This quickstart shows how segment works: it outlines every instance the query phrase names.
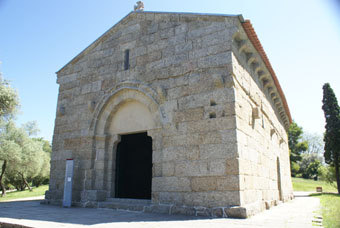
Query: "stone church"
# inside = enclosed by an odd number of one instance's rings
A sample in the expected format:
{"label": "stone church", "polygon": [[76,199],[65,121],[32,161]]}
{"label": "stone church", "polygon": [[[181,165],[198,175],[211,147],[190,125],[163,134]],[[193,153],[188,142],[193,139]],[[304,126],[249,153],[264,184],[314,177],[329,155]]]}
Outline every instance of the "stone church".
{"label": "stone church", "polygon": [[74,159],[72,201],[74,206],[112,208],[160,213],[220,217],[234,217],[245,218],[292,198],[287,131],[292,119],[285,97],[275,73],[249,20],[244,20],[241,15],[226,15],[135,11],[130,13],[57,72],[59,91],[54,131],[50,186],[46,194],[46,203],[61,204],[63,197],[66,159]]}

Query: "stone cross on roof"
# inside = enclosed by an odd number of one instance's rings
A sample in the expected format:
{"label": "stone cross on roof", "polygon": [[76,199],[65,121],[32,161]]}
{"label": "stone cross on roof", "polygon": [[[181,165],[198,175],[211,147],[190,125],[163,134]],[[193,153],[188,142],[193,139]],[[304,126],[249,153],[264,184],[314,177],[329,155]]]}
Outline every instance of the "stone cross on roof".
{"label": "stone cross on roof", "polygon": [[144,11],[144,3],[142,1],[138,1],[138,3],[137,1],[135,6],[134,4],[134,11]]}

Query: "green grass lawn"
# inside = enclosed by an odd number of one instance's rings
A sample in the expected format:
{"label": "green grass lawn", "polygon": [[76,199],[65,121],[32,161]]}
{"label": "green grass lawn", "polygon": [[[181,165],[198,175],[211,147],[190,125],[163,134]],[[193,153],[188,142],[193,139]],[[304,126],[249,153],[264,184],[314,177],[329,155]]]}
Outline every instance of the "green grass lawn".
{"label": "green grass lawn", "polygon": [[329,193],[324,193],[322,194],[312,194],[312,196],[315,196],[320,198],[321,206],[321,212],[323,219],[323,226],[326,228],[340,228],[340,195]]}
{"label": "green grass lawn", "polygon": [[8,192],[5,197],[0,197],[0,201],[12,200],[14,199],[23,198],[39,196],[44,195],[46,190],[48,190],[48,185],[43,185],[37,188],[33,188],[31,192],[28,190],[22,191]]}
{"label": "green grass lawn", "polygon": [[301,191],[314,192],[316,191],[316,187],[321,187],[323,188],[323,192],[337,192],[337,189],[329,184],[323,181],[316,181],[309,179],[297,178],[293,178],[292,176],[292,180],[293,186],[294,191]]}
{"label": "green grass lawn", "polygon": [[[312,195],[320,198],[321,206],[321,212],[323,219],[323,226],[326,228],[340,228],[340,196],[335,194],[329,193],[324,193],[320,194],[318,193],[312,194]],[[322,187],[324,192],[332,192],[337,193],[337,189],[329,184],[323,181],[316,181],[308,179],[298,178],[292,178],[293,187],[294,191],[300,191],[315,192],[317,187]]]}

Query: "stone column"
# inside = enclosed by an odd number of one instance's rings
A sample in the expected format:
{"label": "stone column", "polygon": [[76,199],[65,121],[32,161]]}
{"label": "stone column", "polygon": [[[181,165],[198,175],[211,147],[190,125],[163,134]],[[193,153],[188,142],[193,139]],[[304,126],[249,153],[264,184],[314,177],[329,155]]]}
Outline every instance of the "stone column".
{"label": "stone column", "polygon": [[[162,161],[163,157],[162,150],[162,129],[158,128],[160,129],[156,129],[148,130],[146,134],[152,138],[152,161],[153,165],[152,172],[152,178],[162,176]],[[159,201],[159,195],[152,190],[152,194],[151,198],[153,203],[158,203]]]}
{"label": "stone column", "polygon": [[116,160],[117,146],[121,140],[121,139],[120,135],[116,134],[114,134],[110,136],[107,136],[106,141],[106,147],[105,151],[106,151],[105,159],[106,161],[104,169],[104,186],[107,191],[107,197],[114,197],[115,195],[115,178],[116,164]]}
{"label": "stone column", "polygon": [[95,207],[98,201],[103,201],[110,196],[111,187],[111,183],[112,169],[112,162],[113,146],[119,139],[118,135],[110,135],[96,135],[94,138],[94,153],[95,153],[93,169],[88,171],[91,176],[91,189],[84,189],[81,194],[81,202],[84,207]]}

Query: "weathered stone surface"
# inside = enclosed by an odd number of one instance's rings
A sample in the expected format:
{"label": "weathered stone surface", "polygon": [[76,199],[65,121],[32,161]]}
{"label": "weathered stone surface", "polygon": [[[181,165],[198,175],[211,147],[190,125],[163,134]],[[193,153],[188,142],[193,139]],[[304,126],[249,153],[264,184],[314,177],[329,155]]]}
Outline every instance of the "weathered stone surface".
{"label": "weathered stone surface", "polygon": [[215,178],[211,177],[196,177],[191,179],[191,187],[192,191],[200,192],[205,191],[212,191],[216,190],[216,188],[217,182]]}
{"label": "weathered stone surface", "polygon": [[156,177],[152,179],[152,187],[153,191],[159,192],[168,191],[172,192],[171,191],[175,192],[178,191],[178,192],[189,191],[191,190],[190,186],[190,182],[189,178],[183,177]]}
{"label": "weathered stone surface", "polygon": [[240,190],[239,176],[237,175],[225,175],[227,176],[223,177],[216,178],[216,185],[217,185],[216,189],[219,191],[236,191]]}
{"label": "weathered stone surface", "polygon": [[216,218],[220,218],[225,217],[224,214],[224,209],[222,208],[213,208],[212,211],[212,217]]}
{"label": "weathered stone surface", "polygon": [[246,218],[248,217],[246,208],[242,207],[238,207],[239,206],[235,207],[231,207],[227,208],[224,209],[224,213],[229,217],[238,218]]}
{"label": "weathered stone surface", "polygon": [[171,207],[171,214],[175,214],[173,215],[179,214],[191,216],[195,216],[196,214],[196,210],[192,207],[178,206],[175,206]]}
{"label": "weathered stone surface", "polygon": [[[270,75],[262,76],[268,71],[261,58],[248,39],[239,16],[227,16],[175,13],[133,12],[108,31],[57,73],[57,82],[60,86],[55,124],[51,170],[50,190],[46,194],[46,200],[51,203],[62,201],[65,172],[65,159],[73,158],[75,162],[73,194],[75,203],[84,207],[94,207],[98,206],[161,213],[219,217],[237,217],[244,218],[292,197],[286,123],[282,118],[272,98],[279,96]],[[98,202],[115,196],[119,179],[117,152],[122,136],[145,131],[152,140],[152,174],[151,205]],[[247,50],[240,46],[244,40],[248,42]],[[252,110],[258,110],[255,119]],[[263,79],[270,80],[265,86]]]}
{"label": "weathered stone surface", "polygon": [[170,214],[170,212],[171,206],[167,205],[151,205],[149,206],[148,206],[144,208],[144,212],[149,213],[157,213],[166,214]]}
{"label": "weathered stone surface", "polygon": [[195,207],[195,211],[196,211],[195,215],[197,216],[210,217],[211,217],[212,213],[211,214],[211,210],[210,208],[202,207]]}

